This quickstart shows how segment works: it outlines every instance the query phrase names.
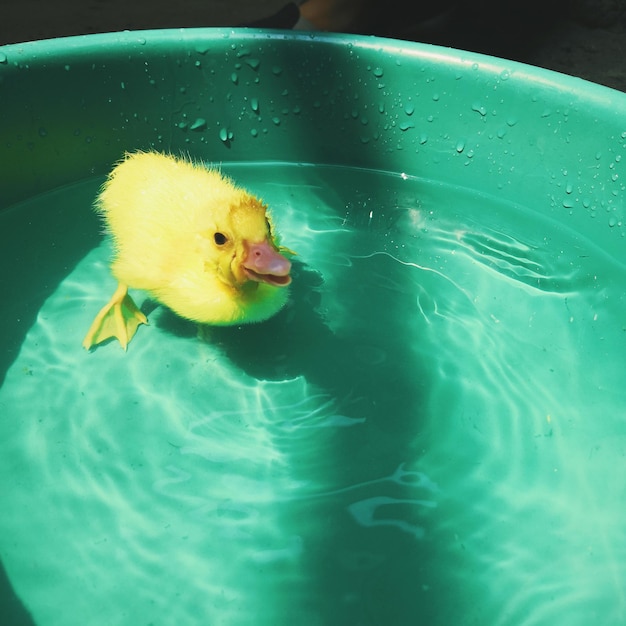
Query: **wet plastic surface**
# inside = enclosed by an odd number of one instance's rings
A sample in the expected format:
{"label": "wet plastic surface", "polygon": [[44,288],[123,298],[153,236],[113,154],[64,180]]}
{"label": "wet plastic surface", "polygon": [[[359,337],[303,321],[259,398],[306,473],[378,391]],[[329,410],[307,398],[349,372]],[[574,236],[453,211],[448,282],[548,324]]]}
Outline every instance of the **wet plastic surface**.
{"label": "wet plastic surface", "polygon": [[345,165],[417,174],[513,199],[523,198],[540,211],[561,212],[571,200],[567,185],[578,190],[579,199],[612,207],[624,181],[616,178],[625,164],[614,161],[623,151],[625,94],[581,80],[494,58],[423,45],[372,38],[246,30],[197,30],[193,29],[86,36],[2,47],[0,67],[5,115],[2,130],[3,206],[66,182],[105,172],[124,150],[150,147],[175,152],[186,150],[207,161],[280,161]]}

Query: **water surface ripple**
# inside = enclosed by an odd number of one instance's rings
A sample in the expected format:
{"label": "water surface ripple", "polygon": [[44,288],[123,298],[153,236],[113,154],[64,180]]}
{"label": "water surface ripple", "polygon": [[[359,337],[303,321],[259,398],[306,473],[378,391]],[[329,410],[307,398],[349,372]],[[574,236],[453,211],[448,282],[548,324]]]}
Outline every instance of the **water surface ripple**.
{"label": "water surface ripple", "polygon": [[[626,623],[626,542],[621,524],[626,489],[623,390],[626,386],[625,269],[567,226],[544,221],[525,209],[409,177],[353,170],[274,165],[271,177],[263,168],[234,167],[231,173],[272,205],[286,245],[297,250],[291,305],[264,325],[203,331],[136,295],[150,317],[125,353],[113,342],[87,354],[79,345],[87,326],[114,286],[107,268],[110,250],[105,241],[67,268],[64,278],[45,290],[34,270],[18,279],[42,303],[0,390],[0,554],[12,584],[39,626],[156,624],[291,625],[408,625],[582,626]],[[67,206],[71,216],[81,214],[71,199],[95,194],[98,181],[87,181],[78,195],[70,188],[20,206],[26,224],[45,211]],[[1,268],[16,263],[5,247]]]}

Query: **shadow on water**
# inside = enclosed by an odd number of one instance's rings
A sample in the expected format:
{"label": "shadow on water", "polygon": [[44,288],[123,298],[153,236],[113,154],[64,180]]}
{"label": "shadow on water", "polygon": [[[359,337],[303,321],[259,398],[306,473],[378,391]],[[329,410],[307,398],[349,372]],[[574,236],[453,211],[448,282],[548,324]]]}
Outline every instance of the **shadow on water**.
{"label": "shadow on water", "polygon": [[3,564],[0,560],[0,624],[8,626],[36,626],[30,614],[14,591]]}
{"label": "shadow on water", "polygon": [[[311,482],[311,470],[323,474],[323,483],[336,486],[320,498],[308,498],[292,503],[294,523],[301,528],[307,546],[304,565],[316,590],[312,614],[323,615],[323,624],[410,624],[422,616],[430,625],[439,623],[437,613],[438,599],[425,593],[436,576],[435,560],[427,541],[422,541],[424,516],[429,510],[415,501],[417,473],[401,474],[403,465],[415,467],[420,426],[420,408],[428,391],[429,375],[419,371],[411,345],[410,318],[405,315],[410,295],[395,288],[393,261],[377,260],[377,270],[389,278],[388,285],[373,284],[368,288],[357,284],[369,268],[356,266],[343,274],[344,305],[353,319],[352,327],[333,332],[324,316],[322,298],[323,280],[319,273],[299,261],[294,263],[291,302],[277,315],[263,324],[208,329],[206,339],[218,346],[228,360],[255,379],[280,381],[301,376],[333,400],[340,418],[358,423],[358,427],[334,429],[326,444],[289,450],[289,439],[283,445],[292,465],[291,472],[298,481]],[[190,337],[199,333],[196,326],[163,309],[156,323],[167,332]],[[386,488],[371,488],[387,478]]]}
{"label": "shadow on water", "polygon": [[[278,442],[291,465],[290,472],[298,482],[320,484],[320,493],[290,496],[290,524],[306,543],[300,566],[307,580],[309,607],[291,606],[294,615],[303,610],[326,624],[353,622],[365,624],[413,623],[416,616],[426,616],[430,624],[442,623],[435,595],[418,593],[432,585],[437,567],[432,545],[424,540],[431,504],[416,500],[416,491],[426,497],[433,494],[422,488],[420,473],[413,471],[419,458],[420,407],[425,406],[430,377],[421,369],[414,349],[412,313],[415,307],[403,268],[388,256],[365,257],[359,230],[363,225],[364,216],[353,215],[354,224],[339,228],[342,250],[333,249],[323,231],[311,230],[311,245],[322,249],[323,255],[338,257],[321,273],[315,260],[308,264],[295,260],[290,302],[278,315],[262,324],[208,329],[205,339],[220,349],[226,359],[247,375],[261,381],[282,381],[301,377],[332,404],[333,427],[311,432],[310,443],[302,447],[305,430],[299,429],[297,437],[279,436]],[[45,273],[37,283],[38,270],[25,263],[21,282],[38,291],[32,308],[38,311],[49,292],[40,283],[47,279],[51,288],[64,281],[58,277],[71,270],[76,250],[64,238],[75,238],[85,230],[80,246],[87,245],[99,234],[89,207],[97,190],[97,182],[85,186],[69,214],[53,194],[44,217],[33,216],[34,223],[58,226],[40,229],[17,260],[34,256],[40,238],[48,237],[57,278]],[[197,326],[179,318],[164,308],[148,303],[146,310],[157,325],[173,335],[196,338]],[[320,204],[340,210],[355,196],[349,184],[346,190],[319,185]],[[381,245],[377,234],[365,247]],[[305,229],[306,216],[303,212],[297,224]],[[329,219],[336,225],[342,216],[336,214]],[[324,277],[333,279],[330,289]],[[342,322],[337,326],[337,309]]]}

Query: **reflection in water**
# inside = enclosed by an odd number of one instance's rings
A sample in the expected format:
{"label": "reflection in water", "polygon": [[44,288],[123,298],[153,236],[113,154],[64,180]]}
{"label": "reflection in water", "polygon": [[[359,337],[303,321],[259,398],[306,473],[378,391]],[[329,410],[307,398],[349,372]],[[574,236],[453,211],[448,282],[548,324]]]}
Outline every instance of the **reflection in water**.
{"label": "reflection in water", "polygon": [[[624,566],[626,549],[619,523],[625,483],[618,469],[626,447],[621,409],[625,372],[617,366],[626,350],[622,320],[624,271],[582,239],[517,210],[413,180],[356,171],[292,168],[280,177],[242,168],[251,188],[276,209],[285,243],[299,252],[290,306],[265,324],[203,331],[146,301],[151,325],[141,328],[126,353],[111,343],[88,355],[80,346],[81,337],[107,292],[109,249],[103,243],[76,265],[43,306],[0,390],[1,482],[0,550],[12,583],[39,625],[185,623],[278,625],[403,624],[585,625],[596,622],[616,624],[626,620]],[[504,233],[503,213],[516,227]],[[291,180],[289,187],[266,181]]]}

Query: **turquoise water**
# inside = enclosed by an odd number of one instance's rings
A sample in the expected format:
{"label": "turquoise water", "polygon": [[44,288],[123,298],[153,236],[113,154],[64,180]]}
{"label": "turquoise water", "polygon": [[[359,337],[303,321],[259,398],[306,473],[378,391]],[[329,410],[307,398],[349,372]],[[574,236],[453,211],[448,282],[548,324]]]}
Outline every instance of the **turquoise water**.
{"label": "turquoise water", "polygon": [[208,624],[212,625],[410,625],[577,626],[626,624],[626,544],[622,522],[626,493],[624,391],[626,384],[626,266],[565,225],[545,220],[527,208],[402,174],[275,164],[223,168],[270,204],[284,243],[298,252],[290,305],[269,322],[249,327],[212,329],[200,337],[195,326],[146,301],[150,325],[141,327],[126,353],[113,342],[87,354],[80,345],[85,331],[115,286],[107,268],[110,250],[89,207],[101,181],[89,180],[23,203],[0,216],[7,370],[0,392],[0,555],[14,589],[39,626]]}

